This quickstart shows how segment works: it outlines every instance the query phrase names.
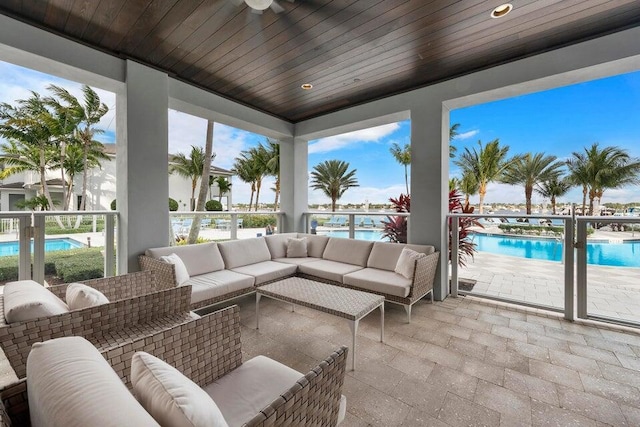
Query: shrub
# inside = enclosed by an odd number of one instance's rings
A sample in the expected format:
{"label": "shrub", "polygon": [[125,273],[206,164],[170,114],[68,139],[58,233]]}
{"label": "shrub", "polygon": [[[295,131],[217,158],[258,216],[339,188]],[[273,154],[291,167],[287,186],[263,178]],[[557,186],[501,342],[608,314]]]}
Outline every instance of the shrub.
{"label": "shrub", "polygon": [[223,208],[222,203],[216,200],[210,200],[206,202],[205,206],[205,210],[208,211],[222,211]]}
{"label": "shrub", "polygon": [[110,209],[114,211],[116,210],[116,199],[114,199],[110,204]]}
{"label": "shrub", "polygon": [[[399,243],[407,243],[407,235],[408,225],[407,218],[402,216],[387,216],[386,220],[381,221],[384,227],[382,236],[389,239],[390,242]],[[392,204],[396,212],[410,212],[410,196],[408,195],[401,194],[399,198],[397,199],[390,198],[389,200]]]}
{"label": "shrub", "polygon": [[179,209],[179,205],[178,202],[171,198],[168,199],[169,207],[169,211],[176,211]]}
{"label": "shrub", "polygon": [[265,228],[267,225],[276,226],[277,220],[275,215],[245,215],[238,217],[243,219],[243,228]]}

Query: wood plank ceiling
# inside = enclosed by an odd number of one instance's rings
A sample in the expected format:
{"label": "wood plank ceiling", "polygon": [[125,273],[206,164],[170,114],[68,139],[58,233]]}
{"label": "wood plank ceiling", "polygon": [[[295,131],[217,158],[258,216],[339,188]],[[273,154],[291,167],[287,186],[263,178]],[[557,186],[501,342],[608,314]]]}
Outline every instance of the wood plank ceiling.
{"label": "wood plank ceiling", "polygon": [[[295,122],[447,79],[640,24],[640,0],[511,0],[514,10],[502,19],[490,19],[490,11],[502,1],[470,0],[276,0],[284,10],[277,15],[271,9],[256,15],[240,0],[2,0],[0,12],[53,32],[124,58],[130,58],[166,71],[172,76],[290,121]],[[313,83],[313,90],[305,91],[299,87],[304,83]]]}

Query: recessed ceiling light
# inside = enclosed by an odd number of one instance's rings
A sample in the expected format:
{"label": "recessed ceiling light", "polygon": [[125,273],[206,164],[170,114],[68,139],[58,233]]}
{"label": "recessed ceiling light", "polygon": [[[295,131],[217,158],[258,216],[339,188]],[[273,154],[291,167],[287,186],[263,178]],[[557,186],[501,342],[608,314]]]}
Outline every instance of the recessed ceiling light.
{"label": "recessed ceiling light", "polygon": [[309,90],[313,88],[313,85],[309,83],[305,83],[301,85],[301,88],[304,90]]}
{"label": "recessed ceiling light", "polygon": [[509,3],[505,3],[493,9],[491,13],[491,18],[501,18],[505,16],[509,13],[510,13],[513,8],[513,5]]}

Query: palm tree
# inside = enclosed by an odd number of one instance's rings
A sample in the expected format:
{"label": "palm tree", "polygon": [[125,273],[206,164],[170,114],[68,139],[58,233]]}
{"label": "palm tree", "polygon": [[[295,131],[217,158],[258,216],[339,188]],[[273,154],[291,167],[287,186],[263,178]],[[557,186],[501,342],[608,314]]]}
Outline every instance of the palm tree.
{"label": "palm tree", "polygon": [[459,133],[458,128],[459,130],[460,124],[458,123],[454,123],[456,124],[451,125],[449,132],[449,156],[450,158],[454,158],[457,151],[456,147],[452,145],[452,142]]}
{"label": "palm tree", "polygon": [[479,213],[483,213],[483,203],[487,190],[487,186],[490,182],[498,180],[502,175],[504,170],[508,164],[506,157],[509,150],[508,146],[501,147],[498,138],[484,145],[478,140],[479,150],[466,148],[455,164],[462,168],[463,172],[473,174],[478,183],[479,203]]}
{"label": "palm tree", "polygon": [[182,153],[173,156],[169,169],[170,174],[176,173],[178,175],[191,180],[191,200],[190,209],[195,210],[195,192],[198,180],[201,178],[206,158],[204,149],[201,147],[192,146],[189,156]]}
{"label": "palm tree", "polygon": [[[606,189],[619,187],[640,182],[638,175],[640,171],[640,160],[630,157],[627,151],[615,146],[607,147],[600,149],[598,143],[594,143],[582,153],[573,152],[573,158],[567,162],[575,183],[581,178],[583,187],[583,195],[588,191],[589,203],[589,215],[593,215],[595,198],[600,201]],[[584,198],[583,200],[583,213],[584,211]]]}
{"label": "palm tree", "polygon": [[271,138],[267,138],[265,148],[266,152],[265,165],[268,176],[274,176],[275,180],[273,189],[275,192],[274,211],[278,211],[278,206],[280,191],[280,145],[278,141]]}
{"label": "palm tree", "polygon": [[556,178],[561,174],[562,162],[556,161],[558,157],[551,155],[546,155],[543,153],[527,154],[515,157],[510,161],[503,174],[502,178],[502,182],[514,185],[523,185],[525,190],[526,208],[526,212],[529,216],[532,210],[531,205],[532,194],[535,185],[540,182]]}
{"label": "palm tree", "polygon": [[349,163],[339,160],[327,160],[314,166],[311,176],[311,188],[315,190],[320,190],[331,199],[332,212],[335,212],[336,205],[336,201],[340,199],[345,192],[350,188],[359,186],[356,176],[356,169],[347,172],[349,167]]}
{"label": "palm tree", "polygon": [[[201,149],[197,151],[202,152],[202,165],[200,179],[200,187],[196,206],[194,210],[199,212],[204,211],[207,190],[210,176],[211,164],[215,155],[213,152],[213,140],[214,124],[213,120],[208,120],[207,125],[205,146],[204,150]],[[198,214],[196,214],[192,222],[187,240],[187,244],[195,244],[199,235],[202,216]]]}
{"label": "palm tree", "polygon": [[468,206],[469,202],[470,196],[475,195],[479,189],[479,185],[477,180],[473,174],[467,171],[466,170],[458,182],[458,186],[459,190],[463,193],[465,197],[464,206]]}
{"label": "palm tree", "polygon": [[219,197],[218,201],[221,202],[222,196],[230,191],[231,191],[232,184],[231,183],[226,177],[221,176],[217,176],[212,178],[211,185],[214,183],[217,185],[218,189],[218,197]]}
{"label": "palm tree", "polygon": [[411,163],[411,148],[410,144],[405,144],[402,149],[398,143],[393,143],[390,149],[391,154],[392,154],[397,162],[404,166],[405,174],[406,195],[410,194],[409,190],[408,179],[408,168]]}
{"label": "palm tree", "polygon": [[259,206],[259,200],[262,183],[265,176],[269,174],[269,170],[267,165],[270,158],[268,151],[261,143],[257,146],[252,148],[245,154],[247,157],[253,170],[253,174],[255,185],[255,194],[256,196],[254,210],[257,211]]}
{"label": "palm tree", "polygon": [[234,165],[232,169],[233,173],[238,176],[240,180],[246,183],[250,184],[251,192],[250,201],[248,209],[250,212],[252,207],[255,193],[256,189],[256,176],[254,167],[251,160],[248,156],[246,152],[242,152],[240,157],[236,157]]}
{"label": "palm tree", "polygon": [[588,159],[583,153],[573,152],[572,154],[572,158],[567,160],[566,164],[569,171],[568,181],[573,185],[582,187],[582,209],[581,211],[582,215],[586,215],[586,201],[589,190],[590,180],[590,167]]}
{"label": "palm tree", "polygon": [[552,206],[552,214],[556,216],[556,205],[557,197],[564,196],[572,186],[570,180],[563,178],[556,177],[552,177],[537,184],[536,192],[545,198],[549,198]]}

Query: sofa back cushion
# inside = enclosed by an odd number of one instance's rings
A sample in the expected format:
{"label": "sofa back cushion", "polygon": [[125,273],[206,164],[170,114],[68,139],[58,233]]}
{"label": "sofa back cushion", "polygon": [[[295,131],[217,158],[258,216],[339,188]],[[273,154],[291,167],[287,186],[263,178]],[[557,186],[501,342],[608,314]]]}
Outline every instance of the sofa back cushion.
{"label": "sofa back cushion", "polygon": [[323,253],[322,258],[328,260],[366,267],[367,263],[373,244],[373,242],[362,241],[360,240],[340,238],[330,238]]}
{"label": "sofa back cushion", "polygon": [[281,234],[276,234],[264,237],[265,241],[267,245],[271,255],[271,259],[282,258],[286,258],[287,244],[289,238],[297,238],[298,234],[296,233],[283,233]]}
{"label": "sofa back cushion", "polygon": [[427,245],[403,244],[384,242],[375,242],[374,244],[367,262],[367,267],[391,271],[394,271],[398,260],[402,251],[405,247],[420,253],[429,254],[433,253],[435,250],[434,246]]}
{"label": "sofa back cushion", "polygon": [[22,280],[8,283],[4,286],[4,313],[6,322],[9,323],[25,321],[62,314],[69,311],[67,304],[46,288],[33,280]]}
{"label": "sofa back cushion", "polygon": [[226,268],[231,269],[261,262],[271,260],[271,254],[264,237],[255,238],[231,241],[220,243],[219,246]]}
{"label": "sofa back cushion", "polygon": [[52,427],[63,426],[158,426],[157,422],[152,418],[136,400],[116,373],[95,347],[82,337],[65,337],[34,344],[27,359],[27,389],[31,422],[32,427],[48,426]]}
{"label": "sofa back cushion", "polygon": [[207,243],[147,249],[145,255],[158,259],[162,256],[170,255],[174,253],[179,256],[185,265],[190,276],[195,276],[224,269],[225,265],[217,243],[211,242]]}
{"label": "sofa back cushion", "polygon": [[322,258],[328,242],[329,242],[330,238],[326,236],[322,236],[310,234],[298,233],[298,237],[300,238],[304,237],[307,238],[307,251],[309,257]]}

